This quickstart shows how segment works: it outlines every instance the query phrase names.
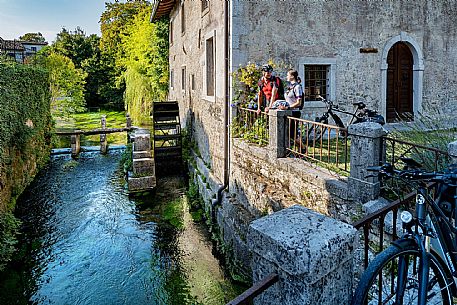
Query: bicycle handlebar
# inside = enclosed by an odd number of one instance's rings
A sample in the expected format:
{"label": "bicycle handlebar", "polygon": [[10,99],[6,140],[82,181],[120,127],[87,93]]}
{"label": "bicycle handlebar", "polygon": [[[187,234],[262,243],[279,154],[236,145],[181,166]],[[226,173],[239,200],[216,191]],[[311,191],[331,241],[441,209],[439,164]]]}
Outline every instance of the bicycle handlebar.
{"label": "bicycle handlebar", "polygon": [[368,167],[367,171],[375,172],[379,173],[381,177],[386,177],[404,179],[411,181],[423,181],[444,183],[450,185],[454,185],[457,181],[457,172],[453,171],[446,173],[432,172],[428,172],[424,170],[420,169],[414,169],[398,170],[393,167],[390,163],[386,163],[381,166],[376,166]]}

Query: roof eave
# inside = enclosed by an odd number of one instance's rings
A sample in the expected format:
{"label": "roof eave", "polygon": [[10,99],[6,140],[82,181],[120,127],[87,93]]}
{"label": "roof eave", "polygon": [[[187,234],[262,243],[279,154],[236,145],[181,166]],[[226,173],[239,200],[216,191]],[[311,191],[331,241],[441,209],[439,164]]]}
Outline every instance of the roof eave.
{"label": "roof eave", "polygon": [[172,10],[175,5],[176,1],[177,0],[154,0],[152,4],[152,13],[151,15],[150,22],[152,22],[164,16],[168,16]]}

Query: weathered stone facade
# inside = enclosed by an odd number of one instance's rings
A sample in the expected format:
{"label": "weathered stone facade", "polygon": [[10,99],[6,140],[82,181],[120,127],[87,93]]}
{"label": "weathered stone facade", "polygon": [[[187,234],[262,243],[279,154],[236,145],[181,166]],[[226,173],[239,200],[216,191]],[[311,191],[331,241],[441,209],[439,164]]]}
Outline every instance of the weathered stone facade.
{"label": "weathered stone facade", "polygon": [[[451,0],[437,1],[426,0],[418,1],[338,1],[233,1],[232,22],[232,68],[249,61],[261,63],[271,58],[291,64],[298,69],[303,80],[303,64],[323,62],[332,65],[334,81],[330,85],[330,98],[349,109],[353,108],[351,102],[362,100],[370,107],[385,115],[386,107],[386,86],[387,54],[395,42],[402,41],[407,44],[414,58],[413,74],[414,110],[428,112],[430,108],[442,107],[444,113],[451,114],[457,109],[457,55],[453,47],[457,42],[457,2]],[[360,48],[374,48],[377,53],[361,53]]]}

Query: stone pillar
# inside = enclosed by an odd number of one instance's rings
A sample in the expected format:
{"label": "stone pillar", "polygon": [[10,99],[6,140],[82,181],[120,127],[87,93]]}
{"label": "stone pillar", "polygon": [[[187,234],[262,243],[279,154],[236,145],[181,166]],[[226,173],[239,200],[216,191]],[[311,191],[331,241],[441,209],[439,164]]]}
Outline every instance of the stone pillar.
{"label": "stone pillar", "polygon": [[288,125],[286,122],[286,117],[292,115],[292,110],[270,110],[268,114],[269,116],[269,148],[270,157],[274,158],[278,158],[285,157],[286,153],[286,143],[288,131]]}
{"label": "stone pillar", "polygon": [[136,129],[133,145],[132,160],[133,173],[129,173],[128,182],[128,188],[130,193],[140,192],[150,190],[156,187],[155,164],[151,150],[151,135],[148,129]]}
{"label": "stone pillar", "polygon": [[296,205],[251,222],[246,240],[252,254],[251,264],[253,275],[253,283],[257,282],[269,274],[273,272],[279,275],[279,281],[271,287],[254,299],[254,304],[259,305],[277,304],[300,305],[332,305],[349,304],[352,296],[353,272],[353,254],[357,239],[357,232],[352,226],[300,206]]}
{"label": "stone pillar", "polygon": [[451,158],[451,164],[457,164],[457,141],[455,141],[448,144],[448,152]]}
{"label": "stone pillar", "polygon": [[77,158],[80,152],[80,134],[74,134],[72,135],[71,136],[71,154],[72,158]]}
{"label": "stone pillar", "polygon": [[378,166],[384,158],[382,155],[384,151],[383,148],[382,139],[387,133],[380,124],[369,122],[350,125],[348,129],[349,136],[351,140],[350,153],[350,176],[348,180],[348,186],[352,196],[355,201],[362,203],[375,199],[379,196],[380,188],[380,184],[377,177],[373,177],[367,178],[367,176],[374,173],[367,172],[367,167],[372,166]]}
{"label": "stone pillar", "polygon": [[[107,134],[100,134],[100,150],[102,154],[106,154],[108,150]],[[106,129],[106,116],[104,115],[102,115],[101,120],[101,129]]]}

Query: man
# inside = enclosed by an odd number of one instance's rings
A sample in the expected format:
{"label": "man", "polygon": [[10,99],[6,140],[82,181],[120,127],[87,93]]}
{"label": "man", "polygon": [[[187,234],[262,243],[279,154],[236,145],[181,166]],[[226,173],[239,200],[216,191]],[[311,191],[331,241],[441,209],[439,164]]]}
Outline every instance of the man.
{"label": "man", "polygon": [[279,95],[279,89],[281,84],[281,80],[279,78],[272,75],[273,69],[269,64],[262,65],[262,71],[263,75],[258,83],[259,89],[258,97],[257,101],[258,105],[257,110],[258,115],[261,111],[261,107],[265,105],[265,111],[267,112],[273,106],[274,102],[278,99]]}

